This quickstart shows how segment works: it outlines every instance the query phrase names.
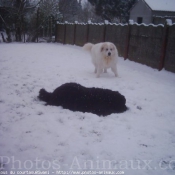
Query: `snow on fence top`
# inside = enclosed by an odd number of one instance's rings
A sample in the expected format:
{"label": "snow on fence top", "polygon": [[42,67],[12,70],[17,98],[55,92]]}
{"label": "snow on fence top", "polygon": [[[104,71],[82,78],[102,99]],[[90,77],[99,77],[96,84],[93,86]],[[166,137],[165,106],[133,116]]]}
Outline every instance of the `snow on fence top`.
{"label": "snow on fence top", "polygon": [[94,23],[90,22],[86,23],[80,23],[76,21],[75,23],[71,23],[67,22],[63,23],[64,22],[57,22],[57,24],[63,24],[61,25],[65,24],[69,24],[72,25],[76,24],[81,25],[89,25],[87,24],[96,25],[100,25],[98,26],[105,25],[119,25],[124,26],[129,24],[125,23],[127,24],[117,23],[109,23],[111,22],[105,23]]}
{"label": "snow on fence top", "polygon": [[162,24],[156,24],[158,25],[152,24],[153,23],[147,24],[143,23],[139,24],[135,22],[129,25],[135,25],[133,24],[140,26],[146,26],[146,27],[150,26],[157,27],[161,26],[164,27],[164,25]]}
{"label": "snow on fence top", "polygon": [[[127,22],[126,24],[118,23],[109,23],[111,22],[105,23],[95,23],[89,22],[91,23],[87,22],[89,23],[77,23],[79,22],[71,23],[67,22],[63,23],[57,22],[57,24],[61,24],[62,25],[67,24],[72,25],[76,24],[81,25],[89,25],[87,24],[96,25],[100,25],[98,26],[107,25],[124,26],[127,26],[128,24]],[[128,23],[131,24],[129,25],[134,25],[134,24],[139,26],[143,25],[144,26],[150,26],[157,27],[161,26],[164,27],[164,25],[162,24],[155,24],[157,25],[150,23],[151,24],[147,24],[143,23],[139,24],[135,22]],[[173,25],[172,23],[171,25]]]}
{"label": "snow on fence top", "polygon": [[[73,22],[75,23],[70,23],[66,21],[64,23],[62,22],[57,22],[57,24],[63,24],[61,25],[67,24],[72,25],[76,24],[81,25],[89,25],[87,24],[96,25],[100,25],[98,26],[106,25],[110,25],[123,26],[127,26],[128,24],[128,23],[123,24],[121,23],[110,23],[109,21],[105,20],[104,23],[94,23],[89,20],[87,23],[80,23],[77,21]],[[164,27],[164,24],[152,24],[154,23],[147,24],[143,23],[139,24],[133,21],[134,20],[129,20],[129,26],[130,25],[135,25],[133,24],[140,26],[150,26],[157,27],[161,26]],[[174,22],[173,24],[171,19],[166,19],[166,24],[170,26],[175,25],[175,24]],[[175,3],[175,0],[174,1]]]}

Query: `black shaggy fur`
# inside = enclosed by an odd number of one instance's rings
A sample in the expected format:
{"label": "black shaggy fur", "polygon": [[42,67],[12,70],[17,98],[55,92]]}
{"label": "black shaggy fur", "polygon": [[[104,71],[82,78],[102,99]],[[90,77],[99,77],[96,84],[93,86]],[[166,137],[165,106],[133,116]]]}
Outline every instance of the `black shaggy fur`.
{"label": "black shaggy fur", "polygon": [[112,113],[121,113],[127,110],[127,108],[125,105],[126,101],[125,97],[118,92],[106,89],[94,88],[88,88],[84,87],[79,84],[75,83],[66,83],[57,88],[51,93],[48,92],[44,89],[40,89],[38,98],[43,101],[47,102],[47,105],[60,106],[61,106],[66,109],[68,109],[74,111],[88,112],[96,114],[100,116],[104,116],[108,115]]}

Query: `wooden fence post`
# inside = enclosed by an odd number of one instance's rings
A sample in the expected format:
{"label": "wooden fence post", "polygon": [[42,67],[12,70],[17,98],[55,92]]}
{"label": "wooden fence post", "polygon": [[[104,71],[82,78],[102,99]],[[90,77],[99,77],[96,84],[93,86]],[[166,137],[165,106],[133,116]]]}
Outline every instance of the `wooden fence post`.
{"label": "wooden fence post", "polygon": [[104,28],[103,41],[104,43],[106,40],[106,26],[109,25],[109,21],[107,20],[105,20],[104,23]]}
{"label": "wooden fence post", "polygon": [[126,36],[127,34],[126,43],[126,47],[124,55],[124,59],[126,60],[128,58],[129,52],[130,36],[131,34],[130,35],[131,29],[131,25],[133,24],[133,20],[129,20],[128,26],[128,30]]}
{"label": "wooden fence post", "polygon": [[57,42],[58,32],[58,25],[56,21],[55,24],[55,41],[53,42]]}
{"label": "wooden fence post", "polygon": [[68,23],[69,22],[65,21],[64,28],[64,33],[63,44],[66,44],[66,26]]}
{"label": "wooden fence post", "polygon": [[75,46],[76,40],[76,29],[78,22],[79,21],[75,21],[74,26],[74,32],[73,43]]}
{"label": "wooden fence post", "polygon": [[91,23],[90,19],[87,24],[87,30],[86,43],[89,41],[89,27]]}
{"label": "wooden fence post", "polygon": [[163,40],[162,38],[163,42],[162,45],[161,54],[159,66],[158,70],[159,68],[159,72],[160,71],[163,69],[165,60],[166,50],[168,38],[169,30],[168,22],[166,19],[166,22],[164,26],[164,27],[163,31],[164,29],[163,34]]}
{"label": "wooden fence post", "polygon": [[52,42],[52,16],[50,16],[49,21],[50,19],[49,25],[50,23],[50,37],[49,35],[50,39],[50,42]]}
{"label": "wooden fence post", "polygon": [[36,24],[37,22],[36,27],[36,40],[38,44],[39,38],[39,16],[40,10],[38,6],[37,13],[37,20]]}

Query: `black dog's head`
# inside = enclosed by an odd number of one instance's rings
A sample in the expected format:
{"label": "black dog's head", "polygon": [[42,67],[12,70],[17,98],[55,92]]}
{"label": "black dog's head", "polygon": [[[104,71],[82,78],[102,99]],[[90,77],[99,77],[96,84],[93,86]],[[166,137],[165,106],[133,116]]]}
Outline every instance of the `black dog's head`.
{"label": "black dog's head", "polygon": [[50,93],[48,93],[45,89],[41,89],[39,92],[39,94],[38,98],[43,101],[48,102],[50,98]]}
{"label": "black dog's head", "polygon": [[127,110],[128,108],[126,106],[126,101],[125,97],[118,92],[114,95],[113,101],[113,105],[117,112],[123,112]]}

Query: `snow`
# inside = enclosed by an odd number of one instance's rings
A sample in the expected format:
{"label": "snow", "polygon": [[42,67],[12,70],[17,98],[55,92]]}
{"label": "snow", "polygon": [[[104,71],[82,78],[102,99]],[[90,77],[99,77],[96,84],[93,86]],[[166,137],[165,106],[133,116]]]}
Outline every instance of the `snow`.
{"label": "snow", "polygon": [[135,24],[134,23],[134,20],[131,20],[130,18],[129,23],[131,25]]}
{"label": "snow", "polygon": [[171,19],[166,19],[167,25],[172,26],[172,24],[173,24]]}
{"label": "snow", "polygon": [[[7,44],[1,43],[0,46],[0,136],[0,167],[3,173],[8,173],[11,169],[18,174],[36,174],[35,170],[42,171],[52,174],[78,173],[85,174],[96,173],[109,174],[113,172],[122,174],[122,172],[131,175],[173,175],[175,172],[175,103],[175,74],[162,70],[161,72],[143,65],[120,58],[118,64],[119,77],[116,78],[109,69],[107,74],[102,74],[100,78],[96,78],[93,72],[93,66],[90,59],[90,55],[83,51],[81,47],[68,45],[40,43],[11,43]],[[121,114],[112,114],[106,117],[98,117],[97,115],[89,113],[75,112],[58,107],[52,106],[45,106],[43,102],[39,101],[37,97],[39,91],[42,87],[51,92],[57,87],[67,82],[76,82],[88,87],[96,87],[105,88],[118,91],[125,96],[127,101],[128,111]]]}
{"label": "snow", "polygon": [[[85,4],[89,2],[86,0],[81,0],[81,4],[84,9]],[[78,2],[80,1],[78,0],[77,0]]]}
{"label": "snow", "polygon": [[[156,27],[160,27],[158,26],[164,27],[164,24],[156,24],[156,25],[152,23],[148,24],[143,23],[139,24],[139,23],[132,21],[134,20],[129,20],[129,24],[131,25],[144,26],[148,27],[149,26]],[[168,22],[167,24],[169,25]]]}
{"label": "snow", "polygon": [[175,12],[175,0],[144,0],[150,7],[152,10],[161,11],[170,11]]}

